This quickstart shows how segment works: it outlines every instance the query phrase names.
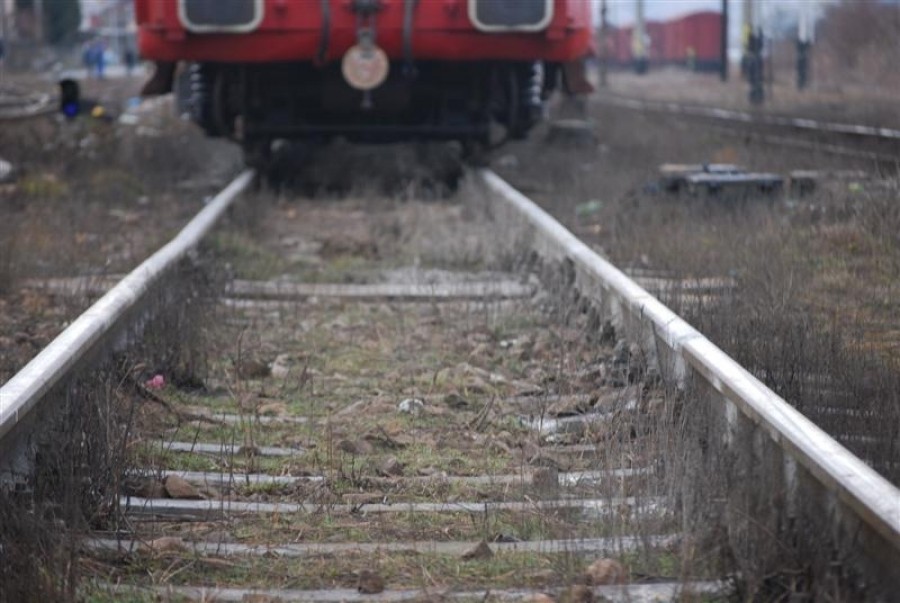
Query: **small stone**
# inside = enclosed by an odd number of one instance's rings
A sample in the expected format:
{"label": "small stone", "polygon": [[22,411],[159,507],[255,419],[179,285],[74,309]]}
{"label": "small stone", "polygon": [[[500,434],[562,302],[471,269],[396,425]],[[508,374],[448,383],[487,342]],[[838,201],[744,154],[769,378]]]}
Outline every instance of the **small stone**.
{"label": "small stone", "polygon": [[487,542],[481,541],[476,547],[464,553],[461,557],[464,560],[483,560],[491,558],[494,554]]}
{"label": "small stone", "polygon": [[184,479],[176,475],[169,475],[164,482],[164,486],[166,493],[170,498],[177,499],[193,499],[195,500],[203,498],[202,494],[192,485]]}
{"label": "small stone", "polygon": [[200,490],[201,495],[206,499],[218,499],[222,496],[220,491],[213,487],[207,485]]}
{"label": "small stone", "polygon": [[603,558],[595,561],[588,566],[584,573],[585,583],[589,585],[600,585],[625,584],[628,578],[626,569],[621,563],[616,560],[608,558]]}
{"label": "small stone", "polygon": [[155,539],[147,542],[144,546],[148,552],[159,553],[184,552],[188,549],[187,548],[184,542],[180,537],[168,536]]}
{"label": "small stone", "polygon": [[558,146],[588,150],[595,149],[599,141],[593,123],[583,119],[558,119],[550,124],[546,138],[547,143]]}
{"label": "small stone", "polygon": [[258,446],[252,445],[241,445],[238,449],[236,454],[248,457],[256,457],[261,456],[261,450]]}
{"label": "small stone", "polygon": [[410,414],[417,417],[424,409],[424,403],[421,399],[415,398],[409,398],[400,402],[398,406],[398,411],[404,414]]}
{"label": "small stone", "polygon": [[137,496],[150,499],[155,498],[164,498],[168,495],[166,489],[162,482],[154,479],[152,480],[144,480],[135,488],[134,492]]}
{"label": "small stone", "polygon": [[564,591],[560,599],[560,603],[593,603],[596,601],[592,588],[586,585],[577,584],[570,587]]}
{"label": "small stone", "polygon": [[257,412],[260,416],[282,416],[287,414],[287,407],[285,403],[279,402],[268,402],[270,403],[263,404],[258,407]]}
{"label": "small stone", "polygon": [[338,442],[337,448],[342,451],[352,455],[357,455],[370,454],[373,450],[373,445],[364,439],[356,440],[349,440],[345,439]]}
{"label": "small stone", "polygon": [[358,575],[358,580],[357,589],[360,594],[375,594],[383,592],[385,588],[385,583],[383,578],[377,573],[371,570],[366,569],[360,571]]}
{"label": "small stone", "polygon": [[359,506],[369,504],[377,504],[382,503],[385,497],[384,493],[374,492],[368,493],[348,493],[343,495],[342,498],[345,503],[352,506]]}
{"label": "small stone", "polygon": [[534,469],[532,476],[532,487],[535,494],[538,498],[546,500],[558,498],[559,490],[559,470],[555,467],[541,467]]}
{"label": "small stone", "polygon": [[517,168],[519,165],[519,161],[516,155],[510,154],[501,156],[497,161],[497,164],[499,167],[513,169]]}
{"label": "small stone", "polygon": [[567,471],[569,464],[563,458],[548,451],[540,450],[536,455],[528,459],[529,464],[535,467],[541,467],[554,469],[558,471]]}
{"label": "small stone", "polygon": [[260,593],[247,593],[242,596],[241,601],[243,603],[283,603],[283,599],[277,596]]}
{"label": "small stone", "polygon": [[272,377],[278,379],[285,379],[290,375],[295,364],[295,358],[289,354],[279,354],[270,365],[270,372]]}
{"label": "small stone", "polygon": [[268,364],[261,360],[253,358],[242,358],[238,363],[237,367],[239,376],[243,379],[261,379],[269,376],[271,371]]}
{"label": "small stone", "polygon": [[469,401],[465,398],[456,392],[452,392],[444,397],[444,403],[450,408],[458,410],[466,408],[470,405]]}
{"label": "small stone", "polygon": [[379,473],[385,477],[400,476],[404,474],[404,466],[395,456],[389,456],[379,467]]}
{"label": "small stone", "polygon": [[15,170],[12,164],[6,160],[0,159],[0,183],[6,183],[13,182],[15,178]]}
{"label": "small stone", "polygon": [[375,448],[387,450],[396,450],[405,448],[415,442],[414,440],[405,434],[398,434],[392,435],[380,427],[366,433],[363,437],[364,441]]}
{"label": "small stone", "polygon": [[624,365],[628,363],[631,356],[628,342],[621,338],[615,345],[612,356],[612,363],[615,365]]}

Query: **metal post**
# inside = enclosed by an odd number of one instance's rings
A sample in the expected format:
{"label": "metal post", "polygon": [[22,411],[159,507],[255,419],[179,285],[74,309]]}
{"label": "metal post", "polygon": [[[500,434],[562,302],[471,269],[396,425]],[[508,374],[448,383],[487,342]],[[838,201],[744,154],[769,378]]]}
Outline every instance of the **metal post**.
{"label": "metal post", "polygon": [[35,41],[39,44],[43,44],[45,40],[44,35],[44,4],[43,0],[35,0],[33,5],[35,24]]}
{"label": "metal post", "polygon": [[644,0],[636,0],[636,17],[634,27],[632,33],[632,51],[635,69],[638,74],[642,74],[646,73],[648,66],[648,57],[647,40],[644,13]]}
{"label": "metal post", "polygon": [[8,41],[7,38],[7,4],[6,0],[0,0],[0,37],[2,37],[4,41]]}
{"label": "metal post", "polygon": [[750,102],[755,105],[759,105],[763,103],[765,98],[764,81],[764,60],[763,56],[764,38],[762,29],[758,28],[750,34],[748,47],[747,76],[750,85],[749,98]]}
{"label": "metal post", "polygon": [[720,80],[725,83],[728,79],[729,71],[728,40],[729,4],[728,0],[722,0],[722,11],[721,50]]}
{"label": "metal post", "polygon": [[608,42],[608,13],[607,0],[601,0],[600,17],[600,34],[599,38],[600,54],[600,68],[599,72],[600,78],[599,85],[605,88],[608,84],[608,65],[609,61]]}
{"label": "metal post", "polygon": [[809,55],[812,43],[812,38],[811,7],[809,2],[802,2],[800,8],[801,11],[798,26],[797,51],[797,86],[798,90],[803,90],[807,88],[809,77]]}
{"label": "metal post", "polygon": [[125,34],[125,4],[121,1],[117,4],[115,13],[116,17],[116,41],[119,63],[120,67],[124,67],[126,47]]}
{"label": "metal post", "polygon": [[0,45],[3,45],[0,49],[0,83],[2,83],[2,79],[4,75],[6,58],[8,54],[10,45],[10,40],[8,24],[8,15],[7,11],[8,5],[7,0],[0,0]]}
{"label": "metal post", "polygon": [[750,48],[751,44],[751,39],[755,33],[754,14],[754,0],[743,0],[743,13],[741,35],[742,52],[741,67],[741,73],[745,80],[749,80],[749,71],[751,56]]}

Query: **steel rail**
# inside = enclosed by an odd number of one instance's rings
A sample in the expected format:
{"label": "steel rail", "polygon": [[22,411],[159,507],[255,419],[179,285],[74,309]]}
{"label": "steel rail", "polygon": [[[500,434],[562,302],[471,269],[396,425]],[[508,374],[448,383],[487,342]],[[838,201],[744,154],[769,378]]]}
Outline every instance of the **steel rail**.
{"label": "steel rail", "polygon": [[19,121],[53,113],[55,109],[53,104],[55,100],[50,94],[42,93],[19,94],[9,97],[10,90],[0,90],[0,121]]}
{"label": "steel rail", "polygon": [[[663,355],[680,383],[690,371],[722,396],[729,431],[737,431],[740,411],[751,425],[766,435],[783,453],[785,465],[794,463],[805,468],[827,494],[843,504],[856,521],[855,526],[866,526],[883,540],[867,552],[872,563],[900,568],[900,491],[766,386],[676,314],[610,263],[603,259],[537,205],[489,170],[480,170],[476,176],[489,193],[489,206],[510,228],[523,227],[530,246],[547,261],[572,264],[576,285],[582,294],[599,302],[618,329],[623,329],[632,340],[637,340],[662,365]],[[795,471],[785,467],[785,488],[793,501],[800,497]],[[900,582],[900,574],[895,573],[888,581]],[[734,439],[733,433],[725,433],[723,439]],[[660,366],[660,374],[665,374],[666,366]],[[826,509],[835,506],[826,500]],[[884,569],[874,574],[884,576]]]}
{"label": "steel rail", "polygon": [[[194,249],[234,201],[252,183],[255,173],[248,170],[241,174],[207,204],[174,238],[136,268],[73,322],[23,368],[0,388],[0,451],[5,451],[4,441],[41,401],[48,391],[61,381],[78,362],[93,350],[120,326],[129,311],[137,306],[148,291],[171,271],[190,251]],[[0,457],[0,470],[11,459]]]}
{"label": "steel rail", "polygon": [[813,119],[759,114],[722,108],[680,104],[675,102],[653,101],[614,96],[598,97],[599,102],[620,107],[639,110],[653,110],[694,117],[703,117],[722,121],[771,126],[791,127],[796,129],[887,140],[900,141],[900,130],[866,125],[831,122]]}

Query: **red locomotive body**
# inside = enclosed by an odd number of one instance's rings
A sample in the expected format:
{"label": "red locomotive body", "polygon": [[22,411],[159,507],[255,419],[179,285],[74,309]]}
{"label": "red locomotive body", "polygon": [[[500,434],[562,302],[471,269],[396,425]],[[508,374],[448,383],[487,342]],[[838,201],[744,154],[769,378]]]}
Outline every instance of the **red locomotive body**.
{"label": "red locomotive body", "polygon": [[571,65],[589,54],[592,36],[590,0],[135,0],[140,53],[162,68],[150,87],[157,93],[170,88],[174,63],[188,64],[189,104],[194,118],[209,134],[235,137],[248,147],[266,146],[273,138],[318,138],[339,135],[362,140],[442,138],[487,145],[490,122],[501,122],[511,136],[523,136],[541,111],[541,104],[559,80],[578,92],[585,84]]}

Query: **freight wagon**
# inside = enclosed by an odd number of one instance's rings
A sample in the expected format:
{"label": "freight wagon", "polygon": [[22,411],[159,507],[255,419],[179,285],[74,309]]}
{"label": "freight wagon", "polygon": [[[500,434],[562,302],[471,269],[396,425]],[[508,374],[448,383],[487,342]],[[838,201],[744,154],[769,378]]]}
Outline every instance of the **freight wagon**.
{"label": "freight wagon", "polygon": [[[648,66],[652,67],[671,66],[682,66],[698,71],[718,71],[721,67],[721,51],[722,19],[720,13],[708,11],[689,14],[666,22],[649,21],[645,24]],[[613,28],[608,37],[608,53],[610,64],[618,67],[629,68],[635,64],[633,30],[632,26]]]}

